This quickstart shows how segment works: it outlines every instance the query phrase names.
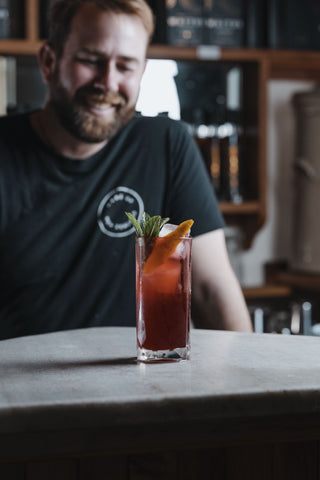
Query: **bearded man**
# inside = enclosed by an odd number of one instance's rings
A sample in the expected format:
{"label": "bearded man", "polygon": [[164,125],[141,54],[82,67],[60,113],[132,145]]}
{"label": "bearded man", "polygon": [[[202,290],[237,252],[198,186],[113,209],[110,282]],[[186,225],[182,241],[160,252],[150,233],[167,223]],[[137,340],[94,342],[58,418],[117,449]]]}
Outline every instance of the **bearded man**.
{"label": "bearded man", "polygon": [[241,290],[229,262],[223,230],[224,222],[198,149],[182,123],[163,117],[147,118],[135,114],[135,107],[146,62],[147,51],[154,29],[152,12],[144,0],[57,0],[52,7],[49,19],[49,37],[39,51],[39,61],[43,77],[48,86],[48,97],[43,109],[25,114],[0,119],[0,339],[67,329],[103,326],[135,326],[135,277],[133,228],[125,215],[126,210],[139,219],[143,212],[170,218],[170,222],[177,224],[188,218],[193,218],[193,254],[192,319],[195,327],[251,331],[251,323]]}

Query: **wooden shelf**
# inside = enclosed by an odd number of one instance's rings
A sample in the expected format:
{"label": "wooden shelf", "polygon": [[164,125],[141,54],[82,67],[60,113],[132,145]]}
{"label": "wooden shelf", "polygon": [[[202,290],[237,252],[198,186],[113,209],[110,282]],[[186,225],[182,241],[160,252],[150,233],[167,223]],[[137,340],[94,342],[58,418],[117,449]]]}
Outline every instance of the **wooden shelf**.
{"label": "wooden shelf", "polygon": [[246,287],[242,288],[244,296],[245,296],[246,300],[264,299],[273,298],[285,298],[290,297],[293,291],[291,287],[286,285],[269,284],[257,287]]}
{"label": "wooden shelf", "polygon": [[206,60],[201,54],[201,47],[177,47],[162,45],[151,45],[148,52],[149,58],[158,58],[179,60],[210,61],[252,62],[259,62],[265,63],[268,68],[268,77],[271,79],[294,79],[299,78],[316,79],[320,78],[320,51],[261,49],[240,48],[224,49],[220,49],[212,46],[212,55],[210,58],[210,47],[208,47],[208,57]]}
{"label": "wooden shelf", "polygon": [[260,61],[264,59],[263,51],[256,49],[246,49],[240,48],[224,49],[214,46],[185,47],[179,47],[164,45],[153,44],[149,47],[148,54],[148,58],[158,58],[178,60],[213,61]]}
{"label": "wooden shelf", "polygon": [[13,40],[0,39],[0,54],[5,55],[37,55],[40,47],[42,43],[39,41],[32,41],[20,39],[11,39]]}
{"label": "wooden shelf", "polygon": [[268,50],[267,55],[268,62],[270,66],[270,70],[269,74],[271,79],[312,80],[320,80],[320,52],[316,51],[290,50]]}
{"label": "wooden shelf", "polygon": [[286,262],[274,262],[266,265],[266,281],[273,284],[289,286],[291,288],[295,290],[315,292],[320,292],[320,274],[309,274],[292,270],[290,268]]}
{"label": "wooden shelf", "polygon": [[229,202],[221,202],[219,203],[222,213],[228,215],[232,214],[233,215],[237,215],[256,214],[260,213],[261,207],[260,203],[255,201],[249,202],[251,201],[245,201],[245,202],[237,204]]}

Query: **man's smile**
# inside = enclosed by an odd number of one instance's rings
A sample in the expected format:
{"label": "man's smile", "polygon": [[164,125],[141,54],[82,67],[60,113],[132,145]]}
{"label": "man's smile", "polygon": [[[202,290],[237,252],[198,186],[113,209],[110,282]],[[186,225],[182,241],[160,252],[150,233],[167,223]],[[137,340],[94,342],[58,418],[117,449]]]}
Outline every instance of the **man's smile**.
{"label": "man's smile", "polygon": [[109,94],[105,95],[86,95],[81,98],[83,104],[88,107],[90,111],[98,115],[103,115],[110,112],[118,111],[125,103],[124,99],[118,95],[112,95]]}

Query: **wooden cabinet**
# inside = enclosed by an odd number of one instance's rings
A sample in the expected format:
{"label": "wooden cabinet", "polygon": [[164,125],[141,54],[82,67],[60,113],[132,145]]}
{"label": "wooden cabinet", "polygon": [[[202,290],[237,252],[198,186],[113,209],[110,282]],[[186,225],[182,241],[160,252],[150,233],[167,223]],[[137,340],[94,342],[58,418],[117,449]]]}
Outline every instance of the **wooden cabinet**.
{"label": "wooden cabinet", "polygon": [[[266,147],[267,85],[269,79],[320,79],[320,52],[243,49],[192,48],[152,45],[149,50],[148,57],[153,58],[203,62],[220,62],[241,64],[244,73],[243,92],[244,118],[243,135],[246,146],[246,152],[243,168],[246,176],[247,194],[243,202],[239,204],[221,202],[221,208],[228,224],[240,226],[245,235],[245,246],[249,247],[254,236],[266,220]],[[39,10],[40,0],[25,0],[25,9],[26,13],[25,24],[26,39],[0,40],[0,54],[9,55],[36,55],[42,42],[39,37]]]}
{"label": "wooden cabinet", "polygon": [[25,39],[0,39],[0,54],[17,55],[33,55],[37,53],[41,43],[39,39],[39,10],[40,0],[24,0],[25,4]]}

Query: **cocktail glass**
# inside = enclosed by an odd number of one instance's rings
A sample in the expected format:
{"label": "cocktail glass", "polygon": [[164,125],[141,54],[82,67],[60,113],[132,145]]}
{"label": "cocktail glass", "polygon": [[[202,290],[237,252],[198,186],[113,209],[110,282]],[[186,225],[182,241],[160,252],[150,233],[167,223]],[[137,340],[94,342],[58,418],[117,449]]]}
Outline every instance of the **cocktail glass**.
{"label": "cocktail glass", "polygon": [[[180,242],[173,253],[166,258],[159,266],[149,273],[144,273],[144,265],[152,250],[157,248],[158,243],[164,240],[160,237],[136,237],[136,316],[137,338],[137,357],[139,361],[180,360],[190,358],[190,322],[191,300],[191,255],[192,239],[190,234],[180,238]],[[163,227],[162,235],[177,226],[168,224]]]}

